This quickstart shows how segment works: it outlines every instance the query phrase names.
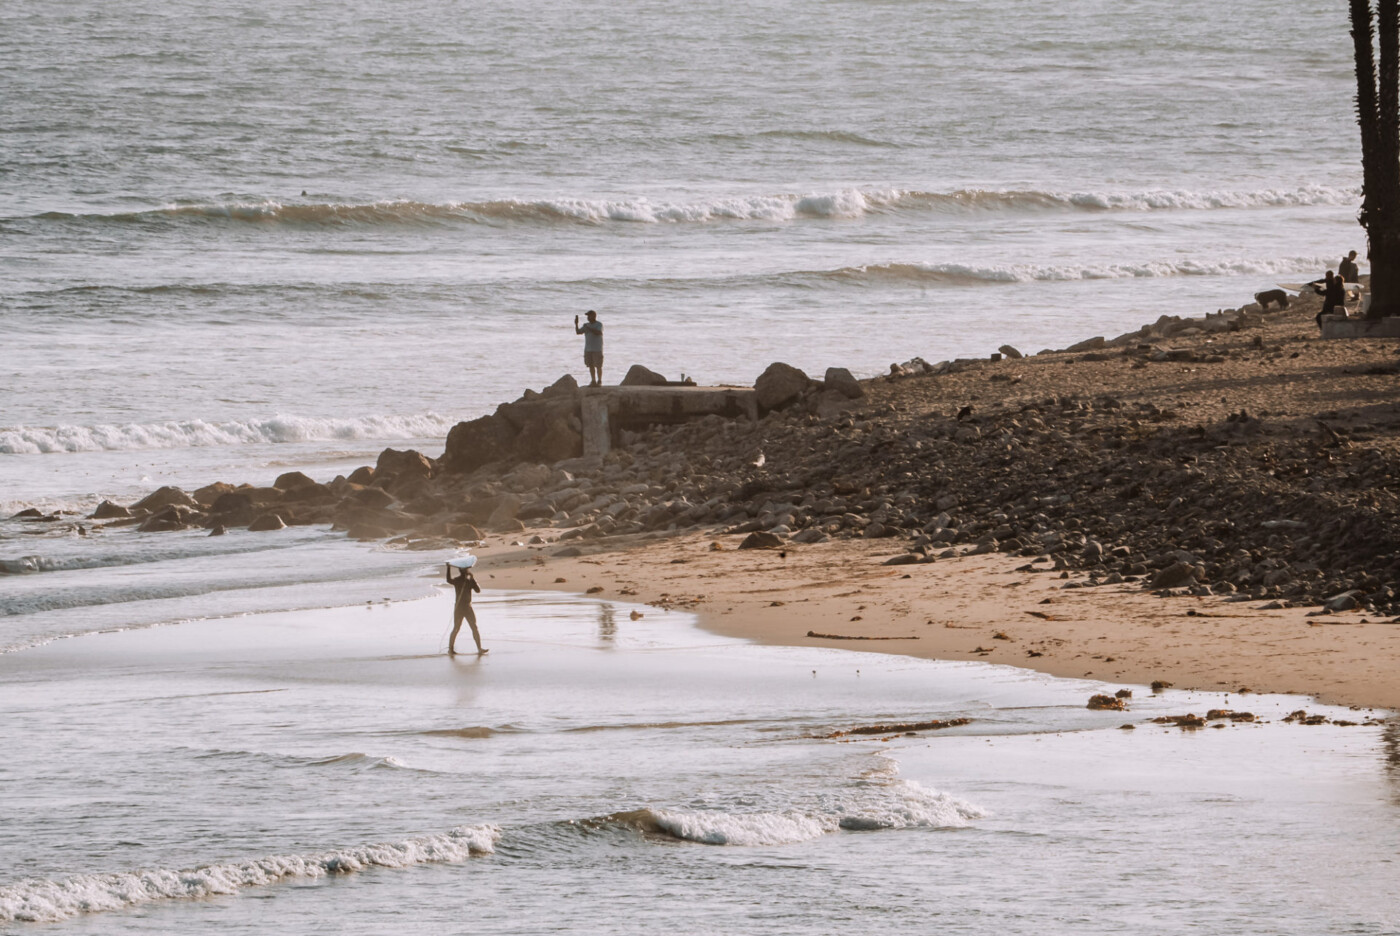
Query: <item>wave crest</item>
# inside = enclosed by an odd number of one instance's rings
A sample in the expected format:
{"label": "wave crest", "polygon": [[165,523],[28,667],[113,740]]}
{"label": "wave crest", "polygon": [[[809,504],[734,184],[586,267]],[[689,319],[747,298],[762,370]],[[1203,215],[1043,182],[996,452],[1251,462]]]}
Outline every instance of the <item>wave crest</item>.
{"label": "wave crest", "polygon": [[356,872],[375,867],[397,868],[421,864],[454,862],[493,852],[501,833],[495,826],[463,826],[442,834],[388,843],[369,844],[320,854],[275,856],[181,870],[158,869],[116,873],[80,875],[56,881],[31,879],[0,888],[0,922],[56,922],[84,913],[117,910],[144,903],[235,894],[247,888],[267,885],[294,878],[316,878]]}
{"label": "wave crest", "polygon": [[1303,271],[1326,268],[1329,258],[1315,257],[1291,257],[1272,259],[1255,259],[1239,258],[1214,261],[1149,261],[1128,264],[1070,265],[1065,266],[1022,264],[998,266],[981,266],[953,263],[938,264],[897,262],[848,267],[815,273],[820,278],[855,284],[887,284],[893,282],[929,285],[967,285],[1190,276],[1267,275],[1294,274]]}
{"label": "wave crest", "polygon": [[[60,212],[44,213],[29,220],[123,225],[201,223],[304,226],[395,226],[406,225],[532,223],[546,224],[663,223],[700,223],[737,220],[790,221],[802,218],[841,218],[890,213],[1045,212],[1200,210],[1347,205],[1359,202],[1360,189],[1302,185],[1296,188],[1252,190],[1150,190],[1111,192],[969,188],[941,192],[895,189],[844,189],[830,192],[732,195],[694,201],[660,201],[641,196],[606,199],[566,197],[535,199],[500,199],[438,203],[412,200],[389,200],[361,203],[290,203],[268,199],[168,205],[138,212],[72,214]],[[860,138],[864,145],[883,145]]]}
{"label": "wave crest", "polygon": [[260,444],[279,444],[315,441],[432,438],[442,438],[456,420],[432,412],[402,416],[369,416],[352,419],[319,419],[282,415],[260,420],[213,422],[194,420],[139,424],[64,425],[53,427],[0,427],[0,454],[36,454],[145,449],[163,449]]}

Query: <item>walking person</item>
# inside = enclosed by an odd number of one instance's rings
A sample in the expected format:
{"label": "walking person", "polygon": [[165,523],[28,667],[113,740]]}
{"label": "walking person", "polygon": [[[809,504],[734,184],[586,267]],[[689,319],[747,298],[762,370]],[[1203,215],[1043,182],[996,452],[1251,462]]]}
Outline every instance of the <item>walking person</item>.
{"label": "walking person", "polygon": [[1357,250],[1351,250],[1348,255],[1340,261],[1338,269],[1338,276],[1346,283],[1354,284],[1359,282],[1359,268],[1356,262],[1357,254]]}
{"label": "walking person", "polygon": [[590,310],[586,313],[587,322],[580,326],[579,317],[575,315],[575,324],[576,334],[584,335],[584,362],[589,371],[590,379],[589,387],[602,386],[603,348],[603,324],[598,321],[596,311]]}
{"label": "walking person", "polygon": [[[489,652],[482,647],[475,614],[472,605],[472,594],[481,590],[469,567],[457,565],[447,562],[446,581],[454,587],[456,594],[454,609],[454,622],[448,645],[448,655],[455,655],[455,641],[464,619],[469,623],[479,656]],[[455,568],[459,574],[454,578],[452,574]]]}

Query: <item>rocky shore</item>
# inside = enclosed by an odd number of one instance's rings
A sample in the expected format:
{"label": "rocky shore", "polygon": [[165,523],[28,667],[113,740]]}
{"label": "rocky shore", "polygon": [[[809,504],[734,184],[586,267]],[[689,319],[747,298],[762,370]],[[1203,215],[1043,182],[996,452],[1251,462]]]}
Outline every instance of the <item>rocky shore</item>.
{"label": "rocky shore", "polygon": [[1396,348],[1384,341],[1324,342],[1312,338],[1315,297],[1302,297],[1287,310],[1264,313],[1255,305],[1194,319],[1165,318],[1134,333],[1026,356],[1007,345],[987,359],[895,364],[886,377],[858,382],[836,367],[819,380],[777,363],[756,380],[760,419],[711,417],[620,434],[619,445],[605,457],[582,457],[577,384],[569,377],[453,429],[441,457],[386,449],[375,464],[323,483],[293,471],[266,487],[215,483],[190,492],[164,487],[131,506],[104,503],[90,519],[152,531],[207,527],[215,534],[234,526],[270,531],[297,524],[333,524],[353,537],[429,549],[481,539],[484,533],[533,534],[535,544],[570,549],[604,546],[623,537],[703,529],[716,535],[750,535],[747,545],[800,546],[839,537],[889,541],[891,564],[931,562],[968,554],[1003,553],[1023,558],[1025,571],[1067,578],[1066,588],[1130,582],[1163,595],[1206,595],[1400,615],[1400,517]]}

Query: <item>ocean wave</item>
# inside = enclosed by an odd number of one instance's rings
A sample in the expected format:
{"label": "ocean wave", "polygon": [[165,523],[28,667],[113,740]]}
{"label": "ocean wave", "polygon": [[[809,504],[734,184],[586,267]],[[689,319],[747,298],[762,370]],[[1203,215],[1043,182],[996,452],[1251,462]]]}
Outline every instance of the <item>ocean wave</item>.
{"label": "ocean wave", "polygon": [[848,267],[808,274],[820,279],[857,284],[884,284],[904,282],[914,284],[962,286],[1086,280],[1202,276],[1254,275],[1271,276],[1325,268],[1331,258],[1315,257],[1291,257],[1270,259],[1229,258],[1211,261],[1151,261],[1117,264],[1050,265],[1018,264],[979,266],[966,264],[888,263]]}
{"label": "ocean wave", "polygon": [[[654,224],[729,221],[789,221],[805,218],[845,218],[905,212],[1086,212],[1239,209],[1274,207],[1350,205],[1359,202],[1360,189],[1319,186],[1254,190],[1187,190],[1089,191],[967,188],[941,192],[898,189],[842,189],[829,192],[731,195],[691,201],[654,200],[643,196],[606,199],[568,197],[440,202],[393,200],[358,203],[325,202],[293,203],[270,199],[168,205],[136,212],[74,214],[61,212],[44,213],[28,220],[120,225],[138,224],[229,223],[269,226],[387,226],[464,223],[604,224],[609,222]],[[865,145],[885,145],[858,138]]]}
{"label": "ocean wave", "polygon": [[309,418],[285,415],[259,420],[215,422],[196,420],[138,424],[63,425],[54,427],[0,426],[0,454],[37,454],[146,449],[162,449],[319,441],[427,438],[442,438],[456,420],[430,412],[403,416],[369,416],[351,419]]}
{"label": "ocean wave", "polygon": [[217,895],[234,895],[245,889],[301,878],[317,878],[356,872],[376,867],[397,868],[421,864],[459,862],[472,856],[492,853],[501,833],[495,826],[461,826],[443,834],[409,839],[398,842],[370,844],[317,854],[273,856],[232,863],[207,865],[187,870],[155,869],[102,874],[86,874],[55,881],[31,879],[0,887],[0,922],[57,922],[85,913],[118,910],[137,905],[169,900],[197,899]]}
{"label": "ocean wave", "polygon": [[948,794],[928,789],[914,781],[898,779],[859,787],[856,791],[834,794],[809,807],[744,813],[721,810],[683,810],[647,808],[605,816],[600,824],[624,826],[685,841],[716,846],[755,846],[790,844],[814,839],[840,831],[868,831],[916,828],[958,828],[986,815],[980,808]]}

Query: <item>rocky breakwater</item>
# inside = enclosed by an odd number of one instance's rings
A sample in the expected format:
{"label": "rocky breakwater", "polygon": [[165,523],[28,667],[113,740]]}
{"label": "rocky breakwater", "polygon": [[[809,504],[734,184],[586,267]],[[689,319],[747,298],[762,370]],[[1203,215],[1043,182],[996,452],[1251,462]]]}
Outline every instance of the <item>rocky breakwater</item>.
{"label": "rocky breakwater", "polygon": [[[973,553],[1013,556],[1022,572],[1055,576],[1067,588],[1134,585],[1167,596],[1210,596],[1362,613],[1400,614],[1400,417],[1393,404],[1350,413],[1347,401],[1392,398],[1395,366],[1353,367],[1357,350],[1310,340],[1312,307],[1302,300],[1283,313],[1215,316],[1216,328],[1173,319],[1115,344],[1018,357],[1005,348],[992,359],[897,365],[888,377],[861,382],[834,368],[820,382],[785,364],[773,364],[755,383],[762,414],[756,421],[717,416],[630,433],[605,457],[581,457],[571,415],[576,392],[567,380],[454,428],[442,458],[386,451],[377,464],[326,484],[284,476],[270,488],[204,488],[187,497],[159,492],[133,507],[147,529],[330,521],[360,538],[394,537],[406,545],[476,539],[483,530],[532,534],[532,542],[570,550],[595,548],[618,536],[698,529],[785,547],[853,537],[887,542],[891,564],[919,564]],[[1302,378],[1317,386],[1314,403],[1299,389]]]}

